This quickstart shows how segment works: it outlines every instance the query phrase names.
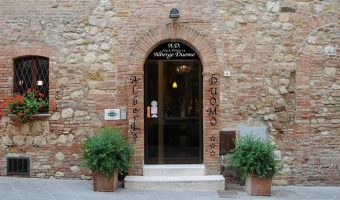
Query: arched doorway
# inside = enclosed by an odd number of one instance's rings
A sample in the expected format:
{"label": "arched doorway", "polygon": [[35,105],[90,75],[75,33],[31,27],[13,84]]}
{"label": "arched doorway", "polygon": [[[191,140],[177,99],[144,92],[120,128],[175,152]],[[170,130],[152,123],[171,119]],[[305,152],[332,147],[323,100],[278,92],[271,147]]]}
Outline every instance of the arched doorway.
{"label": "arched doorway", "polygon": [[149,55],[144,66],[144,127],[145,139],[144,143],[145,147],[145,164],[192,164],[203,163],[203,158],[202,154],[203,148],[202,129],[203,113],[202,109],[203,105],[202,98],[202,64],[197,54],[188,46],[180,42],[165,42],[156,47]]}

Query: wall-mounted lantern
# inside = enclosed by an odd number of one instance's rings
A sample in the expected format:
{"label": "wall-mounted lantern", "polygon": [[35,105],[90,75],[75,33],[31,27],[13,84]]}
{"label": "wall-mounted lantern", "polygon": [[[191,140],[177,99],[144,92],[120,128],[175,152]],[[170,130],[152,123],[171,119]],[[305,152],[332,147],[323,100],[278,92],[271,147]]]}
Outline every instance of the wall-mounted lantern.
{"label": "wall-mounted lantern", "polygon": [[179,12],[178,9],[174,8],[173,7],[170,11],[170,15],[168,16],[171,18],[175,18],[173,19],[179,18],[180,14],[179,16]]}

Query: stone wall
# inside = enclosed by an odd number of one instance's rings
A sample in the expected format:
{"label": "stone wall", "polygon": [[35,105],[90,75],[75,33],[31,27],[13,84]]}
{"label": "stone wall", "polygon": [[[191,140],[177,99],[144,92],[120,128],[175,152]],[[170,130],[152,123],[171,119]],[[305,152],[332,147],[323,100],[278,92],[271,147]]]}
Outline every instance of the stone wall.
{"label": "stone wall", "polygon": [[[298,55],[298,63],[305,67],[301,80],[310,82],[304,87],[299,89],[307,93],[304,95],[297,95],[297,115],[296,122],[298,131],[295,132],[296,146],[296,156],[297,162],[294,171],[297,174],[302,174],[301,181],[311,184],[323,184],[339,182],[339,171],[340,151],[339,144],[340,122],[339,118],[340,114],[340,91],[339,56],[338,58],[340,40],[339,35],[340,25],[334,23],[330,23],[312,30],[301,45]],[[304,131],[299,130],[300,126]]]}
{"label": "stone wall", "polygon": [[[277,184],[299,183],[312,184],[340,184],[339,97],[339,27],[337,19],[340,8],[339,2],[334,0],[317,1],[313,0],[287,0],[273,1],[265,0],[247,1],[243,0],[227,1],[223,0],[211,1],[122,1],[100,0],[94,1],[56,0],[51,2],[39,1],[32,1],[28,4],[23,1],[0,1],[0,99],[11,94],[13,58],[25,55],[42,55],[50,58],[50,101],[57,105],[50,108],[51,117],[37,118],[31,123],[19,128],[14,125],[11,118],[5,117],[0,120],[0,174],[5,176],[5,155],[26,155],[32,158],[32,176],[43,177],[62,177],[87,178],[88,173],[80,168],[82,141],[92,135],[94,131],[105,124],[121,126],[128,137],[130,119],[107,123],[103,119],[103,109],[108,107],[131,106],[130,97],[126,94],[130,87],[128,79],[134,69],[138,75],[143,76],[143,63],[148,54],[157,43],[167,39],[181,39],[197,51],[203,63],[204,72],[219,73],[220,100],[218,130],[238,130],[239,125],[248,125],[259,124],[266,126],[271,140],[277,145],[277,154],[281,159],[283,167],[277,179]],[[143,141],[140,142],[133,162],[139,169],[143,163]],[[175,23],[168,17],[171,7],[178,8],[181,16]],[[216,173],[216,159],[212,159],[209,173]],[[231,77],[223,77],[223,70],[231,71]],[[204,49],[205,44],[200,42],[205,40],[212,51]],[[132,174],[141,174],[141,170],[131,170]],[[138,124],[143,128],[143,119]],[[204,134],[209,134],[208,128]]]}

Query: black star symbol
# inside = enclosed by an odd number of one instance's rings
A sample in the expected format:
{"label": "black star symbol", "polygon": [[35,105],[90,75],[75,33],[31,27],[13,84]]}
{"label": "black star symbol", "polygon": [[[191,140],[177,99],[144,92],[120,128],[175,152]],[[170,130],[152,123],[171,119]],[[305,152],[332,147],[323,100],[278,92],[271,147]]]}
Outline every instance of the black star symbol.
{"label": "black star symbol", "polygon": [[215,152],[213,151],[211,151],[210,154],[211,157],[215,156]]}
{"label": "black star symbol", "polygon": [[213,149],[214,149],[215,145],[213,142],[211,145],[210,143],[210,148]]}
{"label": "black star symbol", "polygon": [[210,139],[210,141],[215,141],[216,137],[215,139],[215,136],[211,136]]}

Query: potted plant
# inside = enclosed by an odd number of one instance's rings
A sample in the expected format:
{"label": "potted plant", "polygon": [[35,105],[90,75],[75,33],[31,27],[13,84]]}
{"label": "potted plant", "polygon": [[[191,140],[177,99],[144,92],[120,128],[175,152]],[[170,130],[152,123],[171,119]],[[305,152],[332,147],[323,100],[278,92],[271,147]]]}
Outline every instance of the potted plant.
{"label": "potted plant", "polygon": [[124,138],[121,130],[117,128],[108,127],[104,127],[97,132],[94,136],[88,139],[84,142],[83,153],[83,157],[85,161],[84,166],[92,171],[93,175],[93,191],[115,191],[117,187],[118,179],[118,173],[123,173],[128,169],[129,159],[132,154],[132,146],[127,143]]}
{"label": "potted plant", "polygon": [[274,152],[275,146],[268,141],[266,141],[251,134],[249,134],[240,138],[236,143],[236,147],[230,156],[230,166],[236,170],[243,180],[245,179],[245,189],[248,194],[256,196],[270,196],[271,194],[272,178],[276,173],[278,169],[277,166],[277,162],[275,159]]}
{"label": "potted plant", "polygon": [[31,120],[32,120],[32,116],[36,114],[38,111],[47,107],[48,107],[48,103],[47,101],[42,98],[44,98],[44,94],[43,94],[37,90],[34,90],[30,88],[23,94],[15,94],[14,97],[7,98],[1,105],[0,108],[0,118],[4,115],[8,115],[14,117],[14,120],[18,126]]}

